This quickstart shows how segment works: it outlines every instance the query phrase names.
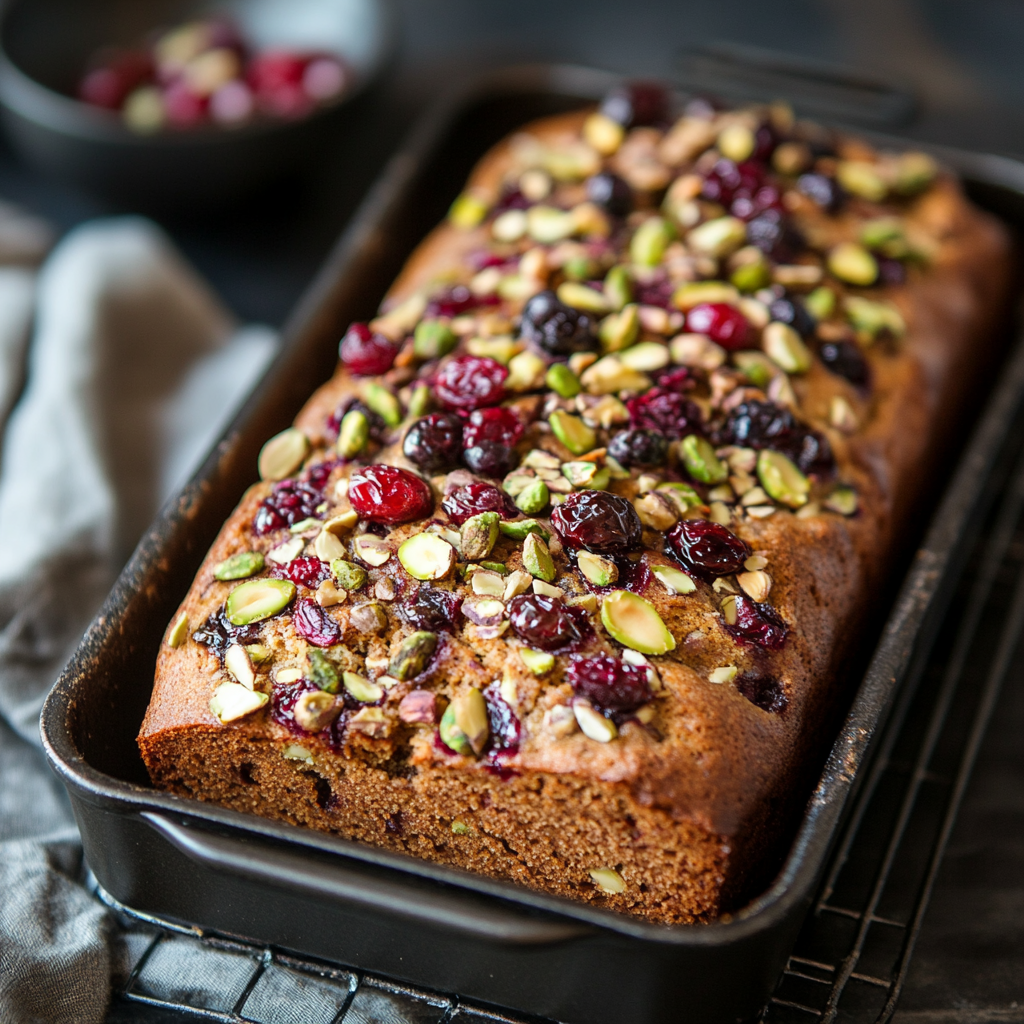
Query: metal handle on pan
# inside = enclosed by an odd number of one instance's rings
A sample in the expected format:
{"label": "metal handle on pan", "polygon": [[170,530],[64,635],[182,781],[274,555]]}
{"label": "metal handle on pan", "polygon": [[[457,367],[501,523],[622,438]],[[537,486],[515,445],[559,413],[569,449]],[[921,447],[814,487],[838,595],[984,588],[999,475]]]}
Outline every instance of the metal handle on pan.
{"label": "metal handle on pan", "polygon": [[227,871],[313,896],[330,899],[458,932],[470,938],[520,945],[548,945],[589,934],[593,929],[581,924],[533,918],[474,902],[456,894],[442,895],[420,890],[412,892],[399,884],[338,865],[318,863],[277,848],[221,836],[182,825],[158,813],[144,810],[140,816],[158,833],[189,859],[215,870]]}

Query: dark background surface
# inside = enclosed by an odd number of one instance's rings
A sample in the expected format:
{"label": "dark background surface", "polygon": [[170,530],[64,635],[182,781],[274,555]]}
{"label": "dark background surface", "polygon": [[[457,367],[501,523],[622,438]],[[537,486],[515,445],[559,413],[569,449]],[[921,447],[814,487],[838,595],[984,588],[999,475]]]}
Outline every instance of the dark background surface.
{"label": "dark background surface", "polygon": [[[1024,5],[1015,0],[775,0],[585,2],[466,0],[399,0],[403,32],[393,65],[322,161],[305,178],[283,182],[242,207],[199,219],[178,218],[163,224],[241,319],[282,324],[358,203],[419,112],[434,96],[480,69],[525,60],[571,61],[647,77],[672,76],[683,49],[724,40],[825,60],[866,72],[915,92],[920,112],[904,134],[1024,157]],[[897,1018],[934,1022],[1024,1021],[1024,690],[1017,670],[1004,691],[946,858]],[[125,212],[45,180],[19,164],[0,143],[0,195],[45,216],[63,230],[96,215]]]}

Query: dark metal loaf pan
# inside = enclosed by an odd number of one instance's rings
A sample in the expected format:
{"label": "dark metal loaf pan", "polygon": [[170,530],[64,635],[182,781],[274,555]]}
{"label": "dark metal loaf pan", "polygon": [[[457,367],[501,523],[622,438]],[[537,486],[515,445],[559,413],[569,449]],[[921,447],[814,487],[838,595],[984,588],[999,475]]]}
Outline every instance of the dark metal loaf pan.
{"label": "dark metal loaf pan", "polygon": [[[41,726],[49,758],[70,792],[89,864],[102,887],[117,901],[140,912],[324,958],[513,1010],[576,1024],[649,1024],[670,1020],[741,1021],[757,1015],[779,975],[818,882],[834,835],[899,685],[924,647],[956,575],[961,536],[990,493],[985,483],[1024,390],[1024,360],[1011,357],[896,600],[874,656],[829,755],[781,872],[768,890],[731,918],[712,925],[665,927],[335,838],[152,790],[134,740],[151,692],[155,657],[165,626],[218,530],[253,477],[260,443],[288,424],[314,388],[332,373],[340,331],[352,320],[368,318],[415,245],[439,219],[480,155],[504,134],[532,118],[569,109],[598,96],[617,79],[602,73],[559,66],[507,71],[433,113],[391,165],[292,321],[285,351],[190,485],[149,530],[47,702]],[[948,152],[941,154],[965,173],[980,199],[1022,222],[1024,169],[1010,161]]]}

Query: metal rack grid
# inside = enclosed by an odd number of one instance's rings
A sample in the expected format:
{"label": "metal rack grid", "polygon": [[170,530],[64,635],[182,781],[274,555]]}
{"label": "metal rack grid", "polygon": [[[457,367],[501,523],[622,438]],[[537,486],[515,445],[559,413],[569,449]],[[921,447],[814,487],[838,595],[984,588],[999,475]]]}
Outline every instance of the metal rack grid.
{"label": "metal rack grid", "polygon": [[[894,1013],[946,844],[1003,681],[1011,667],[1024,622],[1024,452],[1015,449],[1004,455],[992,486],[1004,485],[992,511],[980,522],[976,541],[931,653],[918,664],[901,693],[869,775],[833,855],[827,876],[773,997],[761,1016],[762,1024],[810,1024],[843,1021],[884,1024]],[[458,998],[403,987],[335,965],[306,961],[150,920],[122,917],[127,966],[108,1021],[112,1024],[200,1019],[227,1022],[354,1024],[380,1020],[393,1024],[526,1024],[525,1020],[463,1004]]]}

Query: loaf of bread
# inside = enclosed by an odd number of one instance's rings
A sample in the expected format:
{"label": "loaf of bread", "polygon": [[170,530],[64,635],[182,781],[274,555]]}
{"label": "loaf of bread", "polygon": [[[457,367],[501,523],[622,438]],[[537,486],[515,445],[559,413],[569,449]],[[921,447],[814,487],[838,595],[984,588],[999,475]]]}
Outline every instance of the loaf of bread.
{"label": "loaf of bread", "polygon": [[1009,288],[1009,241],[999,224],[967,203],[956,180],[922,153],[893,154],[795,120],[785,107],[722,110],[700,101],[674,112],[658,89],[620,88],[598,108],[532,123],[485,155],[444,222],[417,249],[372,323],[351,325],[341,342],[338,372],[312,396],[292,427],[265,443],[255,483],[221,531],[165,635],[139,746],[155,786],[664,923],[705,922],[732,910],[771,877],[845,698],[844,669],[866,653],[865,617],[892,599],[891,567],[994,340]]}

